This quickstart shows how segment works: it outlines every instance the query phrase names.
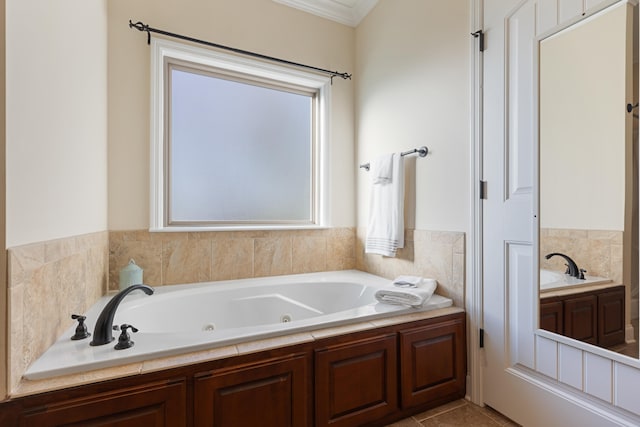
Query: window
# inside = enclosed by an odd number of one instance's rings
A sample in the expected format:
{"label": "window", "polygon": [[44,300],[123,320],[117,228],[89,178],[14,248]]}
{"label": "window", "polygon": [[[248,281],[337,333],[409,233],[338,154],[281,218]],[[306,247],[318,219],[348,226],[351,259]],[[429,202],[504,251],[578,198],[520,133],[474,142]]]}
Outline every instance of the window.
{"label": "window", "polygon": [[152,59],[152,149],[151,230],[311,228],[325,226],[327,222],[327,143],[327,112],[330,78],[265,62],[161,40],[154,40]]}

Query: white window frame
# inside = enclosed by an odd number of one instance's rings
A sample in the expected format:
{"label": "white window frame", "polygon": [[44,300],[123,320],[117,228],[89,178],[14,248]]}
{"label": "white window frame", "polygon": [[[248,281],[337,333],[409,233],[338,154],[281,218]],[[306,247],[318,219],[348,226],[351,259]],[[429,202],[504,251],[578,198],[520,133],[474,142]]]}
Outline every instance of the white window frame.
{"label": "white window frame", "polygon": [[[279,64],[202,48],[190,45],[154,38],[152,42],[151,64],[150,177],[150,231],[188,231],[302,229],[325,228],[329,226],[329,137],[330,97],[331,79],[327,76],[309,72],[296,68],[283,66]],[[313,191],[314,221],[310,224],[280,223],[274,224],[229,223],[200,225],[168,225],[166,197],[166,157],[165,143],[167,124],[165,112],[165,96],[168,77],[165,72],[167,62],[186,62],[214,68],[223,72],[246,74],[258,78],[306,88],[318,91],[316,112],[315,141],[313,149]]]}

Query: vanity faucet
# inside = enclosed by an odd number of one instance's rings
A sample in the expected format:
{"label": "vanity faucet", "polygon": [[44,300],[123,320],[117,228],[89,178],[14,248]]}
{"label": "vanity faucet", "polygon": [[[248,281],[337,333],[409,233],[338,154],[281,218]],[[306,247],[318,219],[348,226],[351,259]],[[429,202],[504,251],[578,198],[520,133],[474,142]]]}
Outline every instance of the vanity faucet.
{"label": "vanity faucet", "polygon": [[[575,262],[568,256],[564,254],[560,253],[550,253],[546,255],[545,254],[545,259],[549,259],[554,256],[560,256],[564,258],[567,262],[568,270],[566,273],[573,277],[579,278],[581,274],[580,270]],[[583,274],[581,278],[584,278]]]}
{"label": "vanity faucet", "polygon": [[135,290],[140,289],[144,291],[148,295],[152,295],[154,292],[153,288],[143,284],[135,284],[124,289],[114,296],[103,309],[98,318],[94,328],[93,339],[90,343],[91,346],[98,346],[110,343],[114,339],[112,334],[114,315],[120,303],[126,295]]}

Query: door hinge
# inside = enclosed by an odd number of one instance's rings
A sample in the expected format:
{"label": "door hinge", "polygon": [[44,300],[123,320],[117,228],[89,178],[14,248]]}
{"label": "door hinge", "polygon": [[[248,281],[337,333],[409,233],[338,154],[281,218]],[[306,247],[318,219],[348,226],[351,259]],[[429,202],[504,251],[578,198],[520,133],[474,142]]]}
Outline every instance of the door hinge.
{"label": "door hinge", "polygon": [[487,199],[487,182],[482,180],[480,180],[479,185],[479,195],[480,199]]}
{"label": "door hinge", "polygon": [[484,348],[484,329],[480,328],[479,331],[479,346],[480,348]]}
{"label": "door hinge", "polygon": [[471,34],[473,37],[479,39],[479,51],[482,52],[485,50],[484,37],[484,35],[483,30],[479,30]]}

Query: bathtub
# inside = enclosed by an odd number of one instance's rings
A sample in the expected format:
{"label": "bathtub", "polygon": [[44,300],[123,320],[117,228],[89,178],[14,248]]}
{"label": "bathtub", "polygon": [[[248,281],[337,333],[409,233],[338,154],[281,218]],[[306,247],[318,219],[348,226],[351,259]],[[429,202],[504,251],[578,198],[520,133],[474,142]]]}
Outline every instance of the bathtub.
{"label": "bathtub", "polygon": [[568,275],[561,272],[542,269],[540,271],[540,293],[573,288],[578,288],[586,286],[605,284],[610,283],[611,279],[602,277],[585,275],[585,279],[579,279]]}
{"label": "bathtub", "polygon": [[[390,283],[388,279],[354,270],[261,278],[156,287],[155,293],[149,297],[139,290],[133,292],[122,301],[115,315],[114,325],[125,323],[135,326],[140,332],[130,334],[135,346],[124,350],[114,350],[119,332],[114,331],[114,343],[96,347],[89,346],[90,338],[78,341],[69,340],[75,330],[75,325],[71,327],[38,359],[24,373],[26,379],[35,380],[168,356],[235,344],[249,341],[359,322],[420,311],[426,311],[452,306],[452,300],[435,294],[419,309],[401,306],[378,303],[374,296],[377,289]],[[110,295],[102,298],[86,313],[88,330],[93,333],[94,323],[103,307],[111,299]]]}

